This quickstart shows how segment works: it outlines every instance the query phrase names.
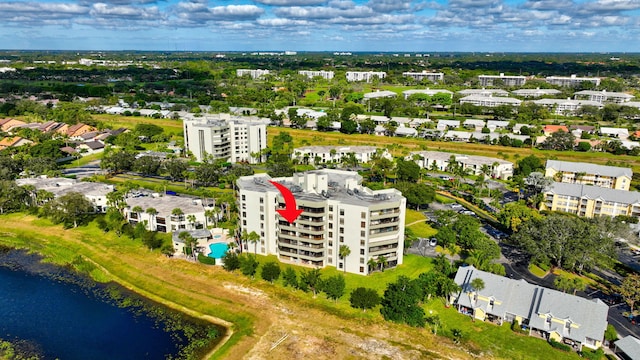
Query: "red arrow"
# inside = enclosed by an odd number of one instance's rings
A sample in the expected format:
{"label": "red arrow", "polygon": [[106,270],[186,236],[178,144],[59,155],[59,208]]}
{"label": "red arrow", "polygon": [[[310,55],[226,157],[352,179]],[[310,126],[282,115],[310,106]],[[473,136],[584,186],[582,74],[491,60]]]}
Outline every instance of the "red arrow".
{"label": "red arrow", "polygon": [[285,209],[275,210],[291,224],[299,217],[303,210],[297,208],[296,202],[295,198],[290,190],[286,187],[281,184],[274,181],[268,181],[272,184],[280,191],[284,198],[285,202]]}

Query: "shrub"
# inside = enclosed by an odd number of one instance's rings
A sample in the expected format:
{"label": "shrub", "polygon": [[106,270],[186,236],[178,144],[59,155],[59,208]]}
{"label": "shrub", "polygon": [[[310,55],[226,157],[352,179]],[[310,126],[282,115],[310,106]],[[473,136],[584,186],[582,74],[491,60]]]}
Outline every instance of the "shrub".
{"label": "shrub", "polygon": [[566,352],[571,352],[572,350],[572,348],[568,345],[561,343],[551,339],[552,340],[549,340],[550,345],[555,348]]}
{"label": "shrub", "polygon": [[602,348],[598,348],[598,349],[594,351],[594,350],[583,348],[583,349],[580,354],[582,357],[591,360],[601,360],[604,356],[604,351]]}
{"label": "shrub", "polygon": [[199,262],[208,265],[215,265],[216,263],[215,258],[213,258],[206,256],[201,253],[198,253],[198,258],[197,258]]}

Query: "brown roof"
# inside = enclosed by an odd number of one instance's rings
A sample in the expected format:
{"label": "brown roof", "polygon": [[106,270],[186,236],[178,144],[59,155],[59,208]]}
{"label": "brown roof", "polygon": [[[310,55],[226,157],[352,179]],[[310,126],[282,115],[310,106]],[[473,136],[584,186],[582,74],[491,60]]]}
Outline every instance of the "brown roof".
{"label": "brown roof", "polygon": [[565,132],[567,132],[569,131],[566,125],[545,125],[543,129],[543,132],[546,133],[553,133],[561,130]]}

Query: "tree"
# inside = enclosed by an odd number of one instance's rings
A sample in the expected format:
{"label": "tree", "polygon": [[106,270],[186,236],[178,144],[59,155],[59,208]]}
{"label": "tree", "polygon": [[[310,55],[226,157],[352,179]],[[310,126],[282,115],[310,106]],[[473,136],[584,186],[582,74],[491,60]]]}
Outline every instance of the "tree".
{"label": "tree", "polygon": [[290,267],[288,267],[284,270],[283,277],[283,283],[285,287],[289,286],[293,288],[297,288],[298,286],[298,282],[297,275],[294,269]]}
{"label": "tree", "polygon": [[138,123],[134,129],[134,133],[139,136],[143,136],[149,138],[151,138],[156,135],[162,134],[165,130],[163,128],[157,125],[153,124],[148,124]]}
{"label": "tree", "polygon": [[633,314],[635,308],[635,304],[640,301],[640,275],[636,273],[629,273],[623,280],[620,286],[617,287],[617,291],[623,298],[630,308]]}
{"label": "tree", "polygon": [[310,269],[312,270],[304,271],[301,273],[299,285],[301,285],[312,290],[314,297],[317,295],[318,287],[321,281],[321,274],[319,269]]}
{"label": "tree", "polygon": [[100,167],[107,170],[110,174],[116,174],[125,171],[129,171],[132,169],[135,158],[135,154],[128,151],[123,150],[121,151],[112,151],[104,154],[101,162]]}
{"label": "tree", "polygon": [[350,248],[346,245],[340,245],[339,252],[339,257],[343,259],[344,263],[343,268],[343,270],[346,274],[346,259],[351,253],[351,252]]}
{"label": "tree", "polygon": [[362,309],[364,313],[368,309],[373,308],[379,304],[381,300],[376,290],[368,288],[362,287],[358,287],[351,292],[349,300],[352,308]]}
{"label": "tree", "polygon": [[377,258],[377,263],[380,268],[380,269],[383,273],[385,268],[388,264],[387,258],[383,255],[379,255]]}
{"label": "tree", "polygon": [[497,216],[498,220],[504,227],[516,232],[517,232],[522,224],[533,219],[541,219],[542,217],[538,211],[529,207],[522,201],[514,202],[506,204]]}
{"label": "tree", "polygon": [[136,159],[133,164],[132,167],[133,170],[142,174],[146,176],[158,175],[161,167],[161,162],[152,156],[143,156]]}
{"label": "tree", "polygon": [[582,141],[577,144],[576,149],[577,151],[586,152],[590,151],[592,146],[591,145],[589,142],[586,142]]}
{"label": "tree", "polygon": [[93,203],[86,198],[83,194],[76,192],[70,192],[59,197],[53,201],[48,202],[42,209],[44,215],[52,220],[56,224],[62,223],[66,227],[78,227],[79,225],[88,223],[90,219],[94,216],[95,212]]}
{"label": "tree", "polygon": [[368,267],[368,272],[370,273],[374,271],[377,267],[377,262],[374,258],[370,258],[367,263]]}
{"label": "tree", "polygon": [[573,149],[575,140],[575,136],[570,132],[565,132],[560,130],[551,134],[540,146],[540,148],[548,150],[553,150],[564,151]]}
{"label": "tree", "polygon": [[414,161],[406,161],[400,158],[396,162],[397,176],[399,180],[403,181],[412,182],[416,182],[420,177],[420,172],[421,170],[418,164]]}
{"label": "tree", "polygon": [[544,165],[541,159],[534,155],[530,155],[517,161],[517,167],[515,171],[516,175],[520,175],[524,177],[528,176],[531,172],[542,171],[545,169]]}
{"label": "tree", "polygon": [[198,242],[190,233],[186,231],[183,231],[178,234],[178,238],[184,242],[185,253],[187,249],[191,252],[186,254],[192,256],[195,260],[195,247],[197,246]]}
{"label": "tree", "polygon": [[401,323],[405,323],[411,326],[420,327],[424,327],[425,324],[424,311],[418,304],[421,297],[421,292],[417,281],[413,281],[401,274],[394,283],[389,283],[381,301],[382,306],[380,312],[386,320]]}
{"label": "tree", "polygon": [[329,299],[336,301],[344,294],[345,286],[345,277],[341,274],[337,274],[322,281],[321,284],[322,291],[326,294]]}
{"label": "tree", "polygon": [[262,279],[271,283],[272,283],[280,277],[281,270],[279,264],[273,261],[272,261],[265,263],[262,267],[261,275]]}
{"label": "tree", "polygon": [[252,278],[254,277],[257,271],[259,264],[255,258],[256,257],[252,257],[249,255],[243,255],[239,257],[240,269],[243,275],[248,276]]}
{"label": "tree", "polygon": [[204,186],[211,186],[215,185],[218,181],[220,176],[220,165],[216,163],[205,162],[196,167],[194,174],[195,178],[199,185]]}
{"label": "tree", "polygon": [[223,267],[225,270],[230,272],[240,268],[240,263],[238,254],[236,252],[228,251],[223,255],[222,259],[223,263]]}
{"label": "tree", "polygon": [[188,167],[187,166],[186,162],[176,158],[172,158],[164,162],[163,167],[164,165],[164,171],[168,174],[172,181],[180,181],[184,180],[185,176],[184,174]]}
{"label": "tree", "polygon": [[252,231],[248,234],[247,238],[248,242],[249,242],[254,244],[254,256],[258,255],[257,254],[257,243],[258,243],[260,239],[260,235],[255,232],[256,231]]}
{"label": "tree", "polygon": [[485,284],[483,279],[479,278],[475,278],[471,281],[470,285],[474,292],[480,292],[485,288]]}
{"label": "tree", "polygon": [[29,197],[28,193],[26,189],[17,185],[15,182],[6,180],[0,180],[0,214],[1,214],[19,211],[26,205]]}

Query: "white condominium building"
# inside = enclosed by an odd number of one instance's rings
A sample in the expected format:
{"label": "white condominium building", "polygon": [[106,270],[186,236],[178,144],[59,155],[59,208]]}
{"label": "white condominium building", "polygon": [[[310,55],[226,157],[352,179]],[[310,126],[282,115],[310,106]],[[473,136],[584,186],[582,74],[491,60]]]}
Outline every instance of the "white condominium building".
{"label": "white condominium building", "polygon": [[63,178],[56,178],[39,177],[35,178],[28,178],[16,179],[17,186],[24,186],[28,185],[32,186],[37,190],[43,190],[51,193],[56,198],[67,194],[73,192],[81,193],[93,204],[96,212],[101,213],[105,213],[108,207],[107,195],[115,190],[113,185],[109,185],[95,182],[83,182],[75,179]]}
{"label": "white condominium building", "polygon": [[408,161],[413,160],[422,168],[437,171],[447,171],[452,160],[465,169],[469,170],[474,175],[480,175],[484,169],[489,170],[491,177],[496,178],[507,179],[513,175],[513,163],[501,159],[481,156],[467,155],[444,152],[432,151],[420,151],[418,152],[412,152],[404,159]]}
{"label": "white condominium building", "polygon": [[186,119],[183,120],[183,128],[186,148],[196,157],[197,161],[201,161],[209,155],[216,159],[226,159],[233,163],[241,162],[258,163],[264,160],[262,156],[258,158],[251,156],[260,152],[267,147],[267,131],[265,121],[238,117],[234,117],[228,114],[219,114],[218,116]]}
{"label": "white condominium building", "polygon": [[515,76],[505,75],[504,73],[500,73],[500,75],[478,75],[479,82],[481,86],[494,86],[495,80],[500,80],[506,86],[523,86],[526,82],[526,76]]}
{"label": "white condominium building", "polygon": [[522,100],[512,98],[496,96],[496,97],[491,96],[473,95],[468,96],[464,97],[459,100],[460,104],[468,103],[477,106],[491,107],[495,107],[503,105],[516,106],[520,106]]}
{"label": "white condominium building", "polygon": [[[304,146],[306,147],[294,148],[292,155],[292,159],[295,159],[302,163],[310,164],[320,163],[338,163],[342,162],[344,158],[353,154],[358,163],[362,164],[367,163],[373,159],[379,151],[377,147],[373,146]],[[386,149],[380,149],[379,156],[392,160],[392,157]]]}
{"label": "white condominium building", "polygon": [[253,79],[255,79],[261,77],[270,73],[270,71],[269,70],[259,69],[237,69],[236,72],[237,76],[240,77],[247,75],[248,75]]}
{"label": "white condominium building", "polygon": [[634,98],[634,96],[626,93],[617,92],[597,91],[585,90],[574,93],[574,99],[586,99],[600,103],[615,103],[619,104],[627,102]]}
{"label": "white condominium building", "polygon": [[431,72],[423,71],[421,72],[404,72],[403,71],[402,76],[412,78],[418,81],[426,80],[430,81],[434,83],[442,82],[444,79],[444,73],[438,72]]}
{"label": "white condominium building", "polygon": [[352,71],[350,72],[346,72],[346,77],[347,81],[352,82],[358,82],[362,81],[367,82],[371,82],[375,76],[376,77],[381,80],[387,76],[386,72],[371,72],[373,71],[365,72],[358,72]]}
{"label": "white condominium building", "polygon": [[531,101],[534,103],[545,107],[554,113],[560,115],[572,115],[576,113],[580,109],[584,106],[593,106],[598,108],[602,108],[603,106],[601,103],[593,101],[587,100],[559,99],[539,99]]}
{"label": "white condominium building", "polygon": [[[354,172],[325,169],[296,174],[292,177],[271,179],[267,174],[258,174],[237,179],[238,203],[241,231],[254,232],[261,236],[257,244],[242,245],[250,252],[257,246],[257,252],[264,255],[275,254],[283,262],[314,267],[331,266],[352,273],[366,275],[374,269],[369,266],[372,261],[386,263],[386,267],[393,267],[403,262],[403,252],[406,200],[398,190],[392,189],[373,191],[361,185],[362,177]],[[289,223],[276,210],[285,208],[283,197],[270,180],[276,181],[291,190],[302,213],[293,223]],[[351,254],[342,259],[339,254],[341,245],[347,245]]]}
{"label": "white condominium building", "polygon": [[326,71],[322,70],[318,71],[301,70],[297,72],[299,73],[298,74],[305,76],[306,76],[311,79],[315,77],[321,77],[324,79],[329,80],[333,79],[334,75],[334,71]]}
{"label": "white condominium building", "polygon": [[179,196],[161,196],[155,194],[150,196],[129,197],[125,200],[127,205],[123,210],[126,221],[134,226],[138,223],[143,223],[147,230],[167,233],[175,231],[186,230],[202,229],[206,227],[206,220],[205,211],[213,209],[214,203],[207,204],[210,206],[204,206],[202,200]]}
{"label": "white condominium building", "polygon": [[559,86],[568,87],[574,87],[578,85],[583,82],[592,82],[596,86],[600,86],[600,78],[586,77],[578,77],[574,74],[569,77],[557,76],[552,76],[546,77],[546,82],[550,84]]}

